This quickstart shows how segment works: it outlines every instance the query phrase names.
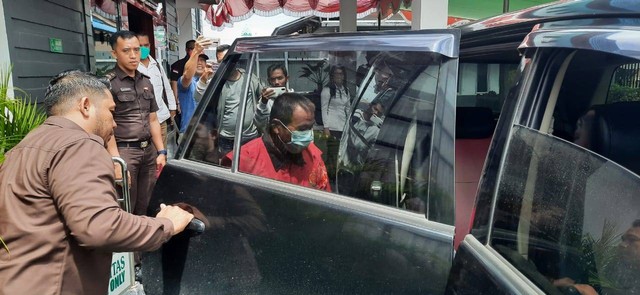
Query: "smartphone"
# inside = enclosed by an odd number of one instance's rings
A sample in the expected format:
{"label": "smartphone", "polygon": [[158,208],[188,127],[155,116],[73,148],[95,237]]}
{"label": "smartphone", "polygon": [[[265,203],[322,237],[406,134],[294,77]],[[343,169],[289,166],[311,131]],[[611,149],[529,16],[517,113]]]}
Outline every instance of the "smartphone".
{"label": "smartphone", "polygon": [[278,96],[287,91],[286,87],[269,87],[266,89],[272,89],[273,91],[273,95],[272,93],[271,98],[274,98]]}

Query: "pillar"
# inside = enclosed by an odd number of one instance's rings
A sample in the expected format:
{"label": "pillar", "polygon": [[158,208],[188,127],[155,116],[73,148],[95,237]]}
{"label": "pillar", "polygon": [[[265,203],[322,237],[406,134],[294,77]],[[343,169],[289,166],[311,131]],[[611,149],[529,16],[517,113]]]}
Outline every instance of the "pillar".
{"label": "pillar", "polygon": [[340,24],[339,26],[340,32],[357,32],[357,1],[340,1]]}
{"label": "pillar", "polygon": [[448,0],[414,0],[412,3],[412,30],[429,29],[439,29],[446,28],[448,19]]}

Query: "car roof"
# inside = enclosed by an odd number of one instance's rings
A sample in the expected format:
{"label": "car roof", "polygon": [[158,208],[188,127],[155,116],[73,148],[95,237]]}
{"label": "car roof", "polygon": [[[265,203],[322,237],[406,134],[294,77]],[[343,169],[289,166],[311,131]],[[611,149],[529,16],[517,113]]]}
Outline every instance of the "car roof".
{"label": "car roof", "polygon": [[640,17],[640,1],[597,0],[564,0],[536,6],[487,18],[463,25],[458,27],[463,35],[470,34],[484,30],[497,29],[505,30],[508,27],[526,26],[531,27],[536,24],[546,22],[573,19],[613,18]]}
{"label": "car roof", "polygon": [[[481,59],[486,62],[516,62],[520,59],[517,49],[521,42],[532,30],[534,26],[547,23],[564,23],[560,26],[588,26],[591,19],[609,19],[608,24],[613,25],[617,24],[629,26],[629,22],[620,19],[634,18],[639,20],[635,25],[640,27],[640,1],[621,1],[625,3],[620,5],[618,0],[564,0],[536,6],[521,10],[494,16],[456,27],[461,30],[460,52],[462,57],[473,60]],[[594,21],[592,25],[598,26],[598,22]],[[618,22],[610,21],[618,18]]]}

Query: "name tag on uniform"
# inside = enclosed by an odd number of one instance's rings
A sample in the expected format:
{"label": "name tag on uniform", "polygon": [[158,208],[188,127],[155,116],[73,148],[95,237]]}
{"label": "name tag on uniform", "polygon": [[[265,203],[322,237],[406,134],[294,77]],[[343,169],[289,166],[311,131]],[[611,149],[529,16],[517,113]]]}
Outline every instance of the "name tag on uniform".
{"label": "name tag on uniform", "polygon": [[132,91],[132,88],[126,87],[122,87],[124,88],[120,88],[121,93],[122,92],[125,92]]}

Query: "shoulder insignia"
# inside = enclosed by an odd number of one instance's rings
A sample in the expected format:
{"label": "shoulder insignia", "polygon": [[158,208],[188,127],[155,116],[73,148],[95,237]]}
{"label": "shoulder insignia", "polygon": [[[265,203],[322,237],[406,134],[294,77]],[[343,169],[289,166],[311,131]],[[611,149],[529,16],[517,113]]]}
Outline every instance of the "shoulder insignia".
{"label": "shoulder insignia", "polygon": [[116,76],[116,75],[115,71],[111,71],[107,73],[106,72],[105,76],[109,81],[113,80]]}

